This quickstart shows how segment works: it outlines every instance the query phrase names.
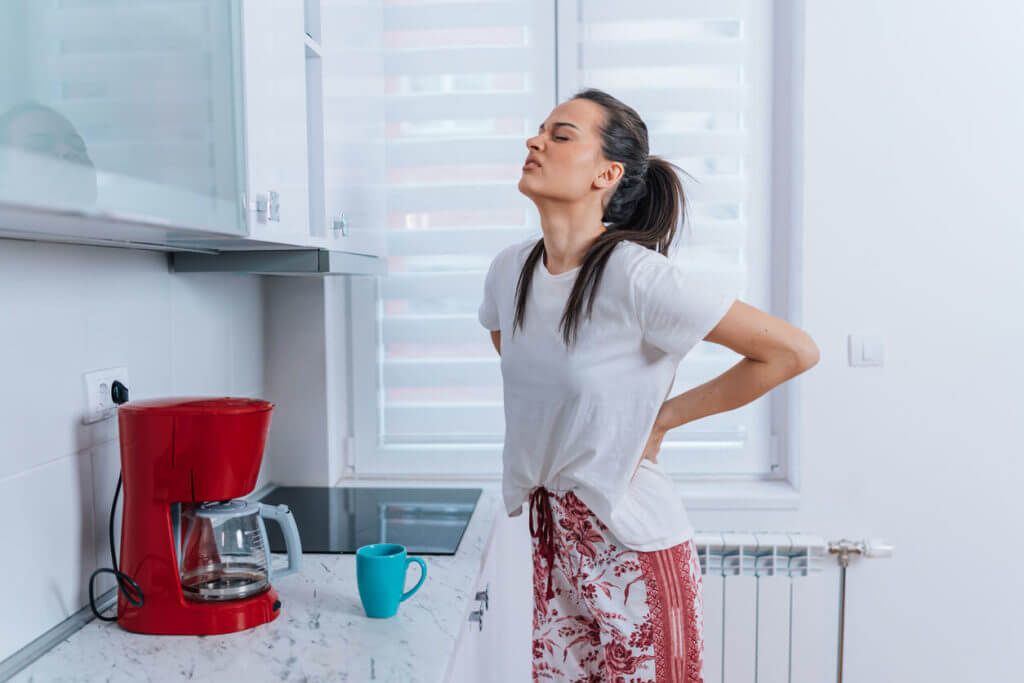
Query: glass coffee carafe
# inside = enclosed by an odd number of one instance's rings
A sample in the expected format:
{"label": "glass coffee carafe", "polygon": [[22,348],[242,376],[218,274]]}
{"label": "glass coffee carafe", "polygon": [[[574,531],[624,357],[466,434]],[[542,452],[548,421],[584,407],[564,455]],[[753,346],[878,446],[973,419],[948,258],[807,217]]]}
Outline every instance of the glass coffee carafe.
{"label": "glass coffee carafe", "polygon": [[[187,599],[199,601],[217,601],[242,599],[267,591],[272,580],[297,571],[301,560],[301,547],[295,521],[286,505],[267,505],[242,499],[181,505],[181,528],[184,536],[179,549],[179,568],[183,594]],[[272,569],[264,519],[270,519],[280,524],[286,543],[289,565],[279,569]]]}

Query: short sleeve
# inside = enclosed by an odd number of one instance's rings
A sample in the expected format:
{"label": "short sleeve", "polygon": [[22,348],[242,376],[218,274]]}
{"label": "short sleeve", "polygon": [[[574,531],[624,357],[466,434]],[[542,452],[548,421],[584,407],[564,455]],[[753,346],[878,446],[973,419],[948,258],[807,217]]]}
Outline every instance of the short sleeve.
{"label": "short sleeve", "polygon": [[666,352],[683,357],[707,335],[724,317],[736,299],[737,292],[733,281],[728,276],[718,273],[685,269],[664,256],[659,254],[642,261],[634,270],[632,279],[634,302],[640,327],[645,340]]}
{"label": "short sleeve", "polygon": [[489,330],[499,330],[500,328],[497,304],[496,289],[495,285],[498,256],[495,256],[492,260],[485,278],[483,290],[483,297],[478,309],[478,319],[481,325]]}

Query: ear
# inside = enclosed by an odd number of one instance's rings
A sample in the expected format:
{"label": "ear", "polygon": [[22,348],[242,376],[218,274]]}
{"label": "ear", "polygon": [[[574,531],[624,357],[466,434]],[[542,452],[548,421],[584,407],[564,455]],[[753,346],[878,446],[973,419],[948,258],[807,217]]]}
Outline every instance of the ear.
{"label": "ear", "polygon": [[594,182],[594,187],[598,189],[605,189],[614,185],[622,176],[624,172],[624,166],[619,162],[609,162],[596,178]]}

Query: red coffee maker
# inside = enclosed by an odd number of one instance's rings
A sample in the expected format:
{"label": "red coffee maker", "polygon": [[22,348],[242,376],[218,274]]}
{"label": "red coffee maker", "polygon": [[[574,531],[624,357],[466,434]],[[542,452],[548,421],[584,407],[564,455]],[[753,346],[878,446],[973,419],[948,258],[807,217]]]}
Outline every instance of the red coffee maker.
{"label": "red coffee maker", "polygon": [[[136,582],[144,598],[139,605],[118,591],[117,622],[128,631],[155,634],[204,635],[241,631],[276,619],[282,604],[269,580],[298,570],[301,559],[297,528],[286,506],[268,506],[239,498],[253,491],[259,472],[274,404],[259,399],[195,397],[133,401],[118,407],[121,464],[124,492],[119,570]],[[263,518],[270,518],[281,524],[288,546],[288,569],[273,571]]]}

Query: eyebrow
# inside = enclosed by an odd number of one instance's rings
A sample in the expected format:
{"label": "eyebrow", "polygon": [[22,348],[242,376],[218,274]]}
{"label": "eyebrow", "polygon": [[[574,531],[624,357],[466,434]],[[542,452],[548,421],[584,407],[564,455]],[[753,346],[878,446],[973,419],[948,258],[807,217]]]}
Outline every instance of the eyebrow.
{"label": "eyebrow", "polygon": [[[567,122],[556,122],[553,124],[553,128],[557,128],[559,126],[568,126],[573,128],[577,130],[581,130],[578,127],[571,123]],[[543,123],[538,126],[538,131],[542,131],[544,127]]]}

